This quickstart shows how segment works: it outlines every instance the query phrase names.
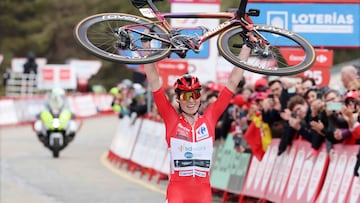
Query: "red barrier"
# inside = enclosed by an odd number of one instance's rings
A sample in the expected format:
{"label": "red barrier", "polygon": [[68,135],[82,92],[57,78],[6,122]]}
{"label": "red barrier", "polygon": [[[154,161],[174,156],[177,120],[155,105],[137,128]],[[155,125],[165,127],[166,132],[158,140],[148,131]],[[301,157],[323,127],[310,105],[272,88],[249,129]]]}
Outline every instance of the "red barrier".
{"label": "red barrier", "polygon": [[328,166],[328,158],[325,146],[323,145],[320,149],[318,154],[314,155],[311,148],[310,143],[303,141],[295,141],[292,147],[295,147],[297,152],[286,189],[286,191],[283,196],[282,202],[288,203],[292,203],[296,202],[300,203],[307,202],[314,202],[322,186],[323,182]]}
{"label": "red barrier", "polygon": [[277,148],[279,141],[278,139],[273,139],[273,141],[268,147],[267,151],[264,156],[261,162],[253,156],[247,175],[244,187],[241,194],[243,195],[255,197],[262,199],[265,198],[266,190],[268,187],[269,181],[271,178],[272,170],[275,165],[277,158]]}
{"label": "red barrier", "polygon": [[296,155],[296,149],[297,148],[294,147],[290,148],[279,156],[278,156],[276,160],[274,169],[266,195],[266,199],[267,199],[274,202],[280,202],[282,198],[282,196],[286,188],[287,183],[290,176],[290,174]]}
{"label": "red barrier", "polygon": [[[328,172],[323,187],[319,196],[316,202],[320,203],[325,202],[345,202],[349,198],[348,196],[350,193],[350,188],[353,182],[359,179],[354,179],[353,172],[356,161],[356,155],[359,149],[359,145],[351,145],[353,146],[339,144],[335,145],[333,150],[330,154],[330,164]],[[359,200],[359,189],[355,187],[352,196],[353,200],[355,199]],[[356,194],[357,192],[357,198]]]}
{"label": "red barrier", "polygon": [[[297,140],[283,153],[279,156],[277,155],[278,149],[279,139],[273,139],[273,142],[269,146],[261,162],[253,157],[245,178],[239,197],[239,202],[245,201],[245,196],[257,198],[261,201],[269,200],[273,202],[319,202],[359,202],[360,188],[360,179],[353,176],[353,172],[359,147],[358,145],[349,146],[343,145],[335,145],[329,156],[325,144],[319,149],[319,153],[315,155],[309,142]],[[130,145],[124,143],[126,140],[131,125],[123,125],[120,129],[121,134],[115,136],[120,139],[114,139],[111,148],[111,152],[120,157],[120,152],[126,148],[133,149],[137,148],[140,153],[132,153],[127,160],[132,163],[136,163],[140,169],[150,170],[149,181],[155,173],[167,174],[169,165],[166,147],[160,147],[160,141],[163,137],[164,129],[160,129],[155,130],[155,126],[159,124],[145,119],[140,119],[149,125],[140,125],[137,132],[142,139],[137,139]],[[154,158],[143,159],[142,155],[145,151],[149,152]],[[224,194],[231,192],[224,189]],[[152,153],[149,149],[157,149]],[[166,165],[166,170],[161,169]],[[122,148],[118,146],[125,144]],[[111,156],[108,159],[113,160]],[[226,201],[224,197],[223,202]]]}

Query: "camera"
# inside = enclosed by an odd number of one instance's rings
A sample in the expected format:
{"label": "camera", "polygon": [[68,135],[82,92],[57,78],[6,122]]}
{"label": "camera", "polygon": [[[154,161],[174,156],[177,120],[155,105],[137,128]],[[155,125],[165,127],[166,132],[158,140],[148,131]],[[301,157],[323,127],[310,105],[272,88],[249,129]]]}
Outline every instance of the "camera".
{"label": "camera", "polygon": [[296,112],[292,112],[291,115],[292,118],[296,118],[297,116]]}

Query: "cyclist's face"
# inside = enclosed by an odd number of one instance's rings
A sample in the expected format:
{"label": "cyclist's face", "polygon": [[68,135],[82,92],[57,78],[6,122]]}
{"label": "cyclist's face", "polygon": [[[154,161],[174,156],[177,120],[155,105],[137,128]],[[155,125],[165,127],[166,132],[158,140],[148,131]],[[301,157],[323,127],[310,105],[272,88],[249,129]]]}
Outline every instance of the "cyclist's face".
{"label": "cyclist's face", "polygon": [[179,95],[177,100],[180,106],[183,111],[189,114],[193,114],[197,112],[199,108],[200,104],[200,93],[196,92],[184,92]]}

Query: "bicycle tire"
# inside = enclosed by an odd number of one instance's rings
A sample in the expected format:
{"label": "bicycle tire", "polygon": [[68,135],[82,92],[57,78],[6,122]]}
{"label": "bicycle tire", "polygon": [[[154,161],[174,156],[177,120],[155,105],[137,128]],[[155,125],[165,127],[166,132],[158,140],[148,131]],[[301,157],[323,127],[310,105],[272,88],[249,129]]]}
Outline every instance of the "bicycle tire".
{"label": "bicycle tire", "polygon": [[[169,34],[167,30],[160,25],[150,20],[138,16],[120,13],[103,13],[90,16],[79,22],[75,27],[73,32],[76,42],[83,48],[92,54],[103,59],[118,63],[129,64],[144,64],[156,62],[170,55],[171,44],[164,42],[169,40]],[[117,44],[122,42],[115,33],[115,30],[125,26],[130,26],[134,31],[135,29],[139,32],[134,32],[128,35],[137,39],[131,39],[131,43],[141,48],[141,39],[142,35],[138,33],[146,29],[150,30],[149,34],[153,34],[155,37],[151,40],[151,44],[155,44],[157,46],[151,48],[150,54],[146,55],[145,56],[144,51],[135,51],[128,48],[120,48]],[[126,31],[130,33],[131,29]],[[164,39],[162,41],[154,38],[160,39]]]}
{"label": "bicycle tire", "polygon": [[[241,48],[238,45],[235,49],[231,46],[235,43],[239,44],[243,43],[240,34],[244,29],[240,26],[235,26],[221,33],[220,33],[217,44],[219,52],[223,57],[234,65],[241,68],[252,72],[266,75],[281,76],[285,76],[294,75],[305,71],[312,66],[316,59],[315,51],[312,45],[306,40],[296,33],[283,29],[267,25],[255,25],[256,30],[266,37],[270,43],[272,51],[271,50],[272,55],[268,57],[265,57],[257,55],[252,52],[248,62],[240,61],[238,57]],[[280,48],[298,48],[304,50],[305,56],[296,64],[288,64],[284,59],[280,52]],[[252,56],[252,62],[250,59]],[[255,56],[256,60],[253,60]]]}

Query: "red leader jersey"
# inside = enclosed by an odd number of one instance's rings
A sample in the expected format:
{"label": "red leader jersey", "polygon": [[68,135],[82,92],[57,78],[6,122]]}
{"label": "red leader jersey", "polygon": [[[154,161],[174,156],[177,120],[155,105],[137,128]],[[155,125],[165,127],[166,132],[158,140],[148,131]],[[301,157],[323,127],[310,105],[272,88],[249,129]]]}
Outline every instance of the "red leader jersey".
{"label": "red leader jersey", "polygon": [[176,109],[170,103],[165,93],[163,88],[153,92],[154,100],[157,106],[158,110],[164,121],[166,129],[166,140],[168,145],[168,149],[170,157],[170,177],[167,192],[167,201],[170,203],[211,203],[212,199],[209,174],[211,163],[213,148],[213,144],[215,140],[215,126],[219,118],[226,108],[234,94],[229,89],[225,87],[219,95],[217,100],[206,109],[203,115],[199,115],[198,119],[193,127],[186,121],[183,115],[178,113]]}

